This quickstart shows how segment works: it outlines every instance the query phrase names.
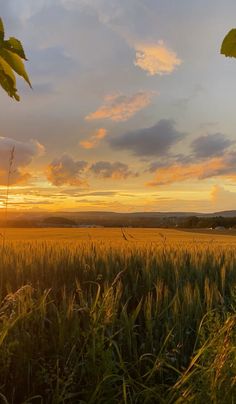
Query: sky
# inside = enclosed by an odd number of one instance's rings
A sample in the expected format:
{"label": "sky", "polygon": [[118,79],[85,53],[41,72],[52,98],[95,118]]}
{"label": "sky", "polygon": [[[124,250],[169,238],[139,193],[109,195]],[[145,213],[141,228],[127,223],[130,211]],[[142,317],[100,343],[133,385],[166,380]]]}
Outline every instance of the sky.
{"label": "sky", "polygon": [[22,40],[28,60],[26,65],[33,87],[33,91],[19,78],[17,84],[21,98],[19,103],[11,99],[0,89],[0,207],[4,208],[10,151],[14,145],[14,159],[10,177],[9,209],[60,211],[172,211],[211,212],[236,208],[236,115],[235,110],[236,88],[236,60],[219,55],[220,45],[227,32],[235,26],[236,3],[232,0],[134,0],[0,0],[0,13],[5,25],[6,37],[14,36]]}

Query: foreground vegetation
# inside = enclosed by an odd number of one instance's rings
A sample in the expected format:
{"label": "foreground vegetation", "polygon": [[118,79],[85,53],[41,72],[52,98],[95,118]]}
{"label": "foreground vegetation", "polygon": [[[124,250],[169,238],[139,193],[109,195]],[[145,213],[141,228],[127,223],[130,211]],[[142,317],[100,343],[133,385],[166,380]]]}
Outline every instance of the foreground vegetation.
{"label": "foreground vegetation", "polygon": [[23,242],[7,241],[0,255],[0,299],[0,397],[3,403],[175,403],[233,403],[236,392],[236,252],[232,243],[219,243],[200,238],[193,239],[191,234],[176,232],[180,236],[174,239],[173,233],[159,233],[151,240],[137,242],[141,234],[132,229],[121,235],[114,243],[91,238],[95,229],[90,229],[90,236],[85,240],[61,240]]}

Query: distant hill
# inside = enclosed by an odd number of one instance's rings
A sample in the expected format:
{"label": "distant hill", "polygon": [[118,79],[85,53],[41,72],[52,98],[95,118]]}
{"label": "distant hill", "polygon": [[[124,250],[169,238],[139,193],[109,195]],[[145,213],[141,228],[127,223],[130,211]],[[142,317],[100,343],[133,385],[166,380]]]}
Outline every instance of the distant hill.
{"label": "distant hill", "polygon": [[227,211],[222,211],[211,214],[209,215],[214,216],[230,217],[236,217],[236,210],[231,210]]}
{"label": "distant hill", "polygon": [[[178,212],[155,212],[157,211],[149,212],[130,212],[122,213],[124,212],[101,211],[92,211],[70,212],[55,212],[55,216],[59,217],[70,218],[83,218],[87,217],[94,218],[99,218],[126,217],[124,218],[131,217],[188,217],[192,216],[203,217],[214,217],[218,216],[227,217],[236,217],[236,210],[231,210],[229,211],[221,211],[209,213],[193,212],[184,212],[186,211],[181,212],[177,211]],[[20,214],[26,217],[26,216],[35,217],[35,218],[40,217],[45,217],[52,216],[52,212],[33,212],[29,213],[28,212]]]}
{"label": "distant hill", "polygon": [[[52,227],[94,226],[115,227],[182,227],[191,228],[195,227],[204,228],[214,228],[217,226],[224,226],[228,228],[236,226],[236,210],[222,211],[210,213],[188,212],[132,212],[128,213],[95,211],[77,212],[9,212],[8,217],[8,227]],[[0,227],[5,227],[4,216],[0,214]]]}
{"label": "distant hill", "polygon": [[57,217],[53,216],[52,217],[48,217],[43,220],[43,223],[47,225],[57,225],[72,226],[76,225],[76,223],[75,221],[68,218],[61,217],[55,216]]}

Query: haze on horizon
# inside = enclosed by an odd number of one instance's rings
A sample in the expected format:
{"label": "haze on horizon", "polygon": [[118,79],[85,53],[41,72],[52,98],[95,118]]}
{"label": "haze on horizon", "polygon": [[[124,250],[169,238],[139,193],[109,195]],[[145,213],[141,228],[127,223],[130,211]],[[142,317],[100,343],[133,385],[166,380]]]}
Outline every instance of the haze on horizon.
{"label": "haze on horizon", "polygon": [[17,80],[22,102],[16,103],[0,91],[1,124],[0,133],[0,207],[4,207],[10,148],[15,145],[14,172],[11,176],[10,209],[16,210],[77,211],[99,210],[123,212],[138,211],[185,211],[210,212],[234,209],[236,205],[235,84],[236,61],[220,56],[219,49],[223,36],[235,25],[236,1],[182,0],[177,2],[154,0],[37,0],[0,0],[1,16],[5,22],[6,36],[15,36],[22,40],[28,59],[27,68],[34,88],[31,92],[23,82]]}

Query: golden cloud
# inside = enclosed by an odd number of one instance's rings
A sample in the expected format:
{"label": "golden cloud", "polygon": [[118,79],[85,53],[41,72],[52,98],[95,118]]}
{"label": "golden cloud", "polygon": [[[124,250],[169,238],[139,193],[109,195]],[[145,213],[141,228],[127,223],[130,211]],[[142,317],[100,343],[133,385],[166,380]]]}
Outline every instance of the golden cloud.
{"label": "golden cloud", "polygon": [[84,140],[80,141],[80,145],[84,148],[87,149],[91,149],[95,147],[99,144],[100,140],[101,140],[107,136],[107,130],[104,128],[100,128],[93,134],[92,134],[89,140]]}
{"label": "golden cloud", "polygon": [[10,185],[25,183],[31,178],[31,174],[26,171],[28,167],[35,158],[43,154],[45,150],[43,145],[42,145],[36,140],[31,139],[27,142],[23,142],[13,139],[6,137],[0,137],[0,185],[7,185],[9,175],[9,181]]}
{"label": "golden cloud", "polygon": [[87,120],[94,120],[109,119],[116,122],[122,121],[126,121],[142,109],[146,107],[150,104],[153,93],[149,92],[139,92],[135,94],[130,96],[118,94],[110,95],[106,97],[103,105],[94,112],[89,114],[84,118]]}
{"label": "golden cloud", "polygon": [[[21,184],[25,184],[30,180],[32,176],[30,173],[17,169],[15,169],[10,175],[9,182],[9,186]],[[0,169],[0,184],[6,186],[8,183],[7,176],[8,178],[8,173],[5,171]]]}
{"label": "golden cloud", "polygon": [[210,196],[211,194],[211,200],[214,204],[218,204],[220,206],[226,206],[230,209],[234,209],[235,208],[236,200],[236,192],[230,191],[226,189],[222,186],[218,185],[214,185],[211,190]]}
{"label": "golden cloud", "polygon": [[150,186],[173,184],[172,183],[185,181],[193,179],[204,179],[219,176],[232,177],[233,175],[234,168],[231,164],[234,162],[222,157],[217,158],[213,158],[207,161],[191,164],[174,164],[170,166],[165,167],[161,167],[157,170],[155,180],[146,184]]}
{"label": "golden cloud", "polygon": [[84,171],[88,164],[84,161],[78,161],[74,160],[70,155],[64,154],[63,156],[54,159],[48,166],[46,170],[47,180],[52,184],[58,186],[66,185],[77,186],[83,186],[88,185],[86,181],[82,176]]}
{"label": "golden cloud", "polygon": [[136,59],[134,63],[136,67],[137,66],[148,73],[149,76],[157,75],[169,74],[174,71],[176,67],[180,65],[182,62],[177,56],[175,52],[170,49],[166,47],[163,41],[159,41],[157,44],[153,43],[148,44],[146,43],[139,43],[135,45],[136,55]]}
{"label": "golden cloud", "polygon": [[214,208],[214,210],[220,209],[221,211],[222,209],[226,210],[232,210],[235,208],[236,200],[236,192],[230,191],[221,186],[217,185],[214,185],[211,191],[211,201]]}
{"label": "golden cloud", "polygon": [[90,172],[101,178],[107,179],[112,178],[110,179],[118,180],[125,179],[131,176],[137,177],[139,175],[138,174],[130,170],[128,165],[117,161],[112,163],[107,161],[98,161],[90,166]]}

